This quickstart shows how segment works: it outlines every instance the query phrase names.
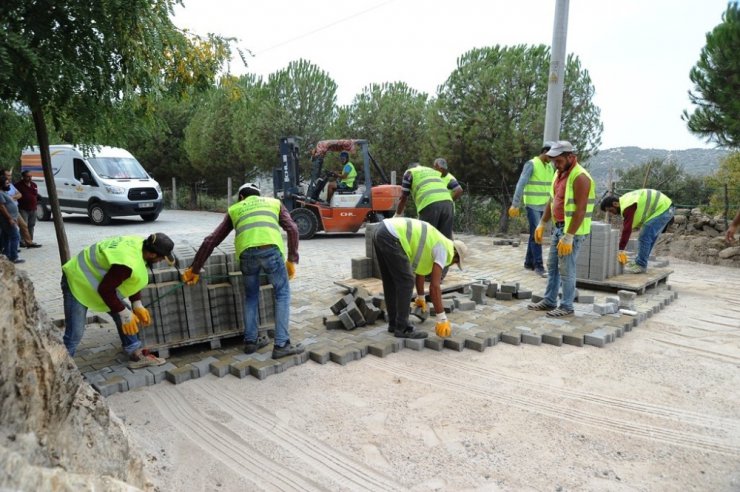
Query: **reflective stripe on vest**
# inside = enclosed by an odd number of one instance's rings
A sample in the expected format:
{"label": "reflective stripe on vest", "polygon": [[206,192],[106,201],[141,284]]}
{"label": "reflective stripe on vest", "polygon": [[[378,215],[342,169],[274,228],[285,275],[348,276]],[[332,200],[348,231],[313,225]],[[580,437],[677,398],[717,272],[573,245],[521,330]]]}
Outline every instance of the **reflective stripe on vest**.
{"label": "reflective stripe on vest", "polygon": [[124,299],[142,290],[148,284],[148,275],[145,262],[142,255],[143,238],[136,236],[123,236],[104,240],[87,247],[63,266],[63,270],[71,292],[78,301],[89,309],[107,313],[110,309],[99,294],[98,289],[103,278],[114,264],[124,265],[131,269],[131,276],[123,281],[117,288],[116,292],[119,298]]}
{"label": "reflective stripe on vest", "polygon": [[554,174],[554,167],[548,163],[544,163],[538,156],[532,158],[532,173],[527,183],[524,188],[523,197],[524,206],[529,205],[537,206],[546,204],[550,196],[549,190],[552,185]]}
{"label": "reflective stripe on vest", "polygon": [[441,175],[438,170],[422,166],[409,169],[412,175],[411,191],[418,213],[427,206],[433,203],[441,201],[452,201],[452,197],[447,188],[446,183],[442,180]]}
{"label": "reflective stripe on vest", "polygon": [[347,187],[352,188],[354,185],[355,180],[357,175],[357,171],[352,163],[348,161],[346,165],[347,165],[351,166],[351,170],[346,179],[340,180],[340,183],[344,183]]}
{"label": "reflective stripe on vest", "polygon": [[250,196],[229,207],[228,212],[235,230],[235,246],[237,259],[241,257],[242,252],[248,248],[273,244],[279,248],[284,259],[286,257],[284,244],[279,223],[279,217],[281,205],[280,201],[271,197]]}
{"label": "reflective stripe on vest", "polygon": [[415,274],[424,275],[431,273],[434,264],[432,250],[435,245],[442,243],[447,253],[447,265],[451,264],[454,257],[454,243],[441,234],[438,230],[426,222],[415,219],[404,218],[386,219],[391,222],[393,228],[399,236],[399,241],[410,262],[412,270]]}
{"label": "reflective stripe on vest", "polygon": [[640,189],[634,190],[625,194],[619,198],[620,210],[623,211],[632,205],[636,203],[637,205],[633,220],[633,228],[638,228],[645,223],[662,214],[672,206],[672,200],[658,190],[650,189]]}
{"label": "reflective stripe on vest", "polygon": [[[573,184],[576,178],[582,174],[586,175],[590,182],[590,188],[584,218],[575,235],[586,235],[590,233],[591,227],[591,222],[595,204],[595,184],[589,173],[583,167],[576,163],[571,170],[565,187],[564,212],[564,231],[568,232],[570,222],[577,209],[576,203],[573,196]],[[557,178],[554,178],[551,187],[551,196],[554,202],[555,185]]]}

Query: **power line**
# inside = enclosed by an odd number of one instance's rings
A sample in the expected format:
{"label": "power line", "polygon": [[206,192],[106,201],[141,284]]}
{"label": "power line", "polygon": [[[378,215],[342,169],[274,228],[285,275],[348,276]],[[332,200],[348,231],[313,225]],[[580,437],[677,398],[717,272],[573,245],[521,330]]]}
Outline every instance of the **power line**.
{"label": "power line", "polygon": [[346,17],[337,20],[328,24],[292,38],[269,47],[254,54],[255,58],[258,55],[285,45],[309,36],[355,18],[377,9],[395,1],[396,0],[388,0],[384,2],[362,11],[357,12]]}

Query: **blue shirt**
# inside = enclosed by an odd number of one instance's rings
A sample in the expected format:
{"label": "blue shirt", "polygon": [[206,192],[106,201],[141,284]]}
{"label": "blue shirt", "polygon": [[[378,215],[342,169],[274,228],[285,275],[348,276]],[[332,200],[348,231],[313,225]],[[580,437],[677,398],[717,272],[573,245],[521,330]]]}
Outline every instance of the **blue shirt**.
{"label": "blue shirt", "polygon": [[[10,215],[14,220],[18,218],[19,213],[17,203],[11,197],[8,192],[4,191],[0,191],[0,204],[4,206],[7,210]],[[5,220],[4,214],[0,216]]]}

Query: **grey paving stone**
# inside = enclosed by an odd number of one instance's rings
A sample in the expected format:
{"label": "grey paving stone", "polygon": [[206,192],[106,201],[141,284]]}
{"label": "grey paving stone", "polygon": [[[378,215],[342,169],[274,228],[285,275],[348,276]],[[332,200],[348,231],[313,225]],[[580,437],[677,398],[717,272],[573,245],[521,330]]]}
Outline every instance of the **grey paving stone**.
{"label": "grey paving stone", "polygon": [[166,371],[165,376],[166,380],[174,384],[179,384],[192,379],[193,373],[193,366],[190,364],[186,364],[186,365],[172,369]]}
{"label": "grey paving stone", "polygon": [[443,345],[444,347],[452,350],[461,351],[465,348],[465,337],[454,336],[447,337],[443,339]]}
{"label": "grey paving stone", "polygon": [[341,348],[330,351],[329,355],[331,361],[341,365],[345,365],[351,361],[358,360],[362,357],[361,350],[356,348],[348,347],[346,348]]}
{"label": "grey paving stone", "polygon": [[509,332],[505,332],[501,334],[501,342],[514,345],[520,345],[521,341],[521,332],[515,331],[511,331]]}
{"label": "grey paving stone", "polygon": [[404,347],[412,350],[419,351],[423,349],[426,345],[425,340],[427,339],[402,339]]}
{"label": "grey paving stone", "polygon": [[424,341],[424,347],[428,348],[433,350],[440,351],[444,348],[444,339],[439,337],[435,335],[431,335],[425,339],[421,339]]}
{"label": "grey paving stone", "polygon": [[550,345],[561,346],[563,342],[563,335],[560,333],[551,332],[547,333],[543,333],[541,337],[542,343],[548,344]]}
{"label": "grey paving stone", "polygon": [[521,342],[524,344],[537,345],[541,345],[542,341],[542,336],[538,334],[532,333],[521,333]]}
{"label": "grey paving stone", "polygon": [[170,362],[168,362],[161,366],[149,367],[145,369],[149,372],[152,373],[155,379],[155,384],[159,383],[165,379],[165,373],[168,371],[176,368],[176,366]]}

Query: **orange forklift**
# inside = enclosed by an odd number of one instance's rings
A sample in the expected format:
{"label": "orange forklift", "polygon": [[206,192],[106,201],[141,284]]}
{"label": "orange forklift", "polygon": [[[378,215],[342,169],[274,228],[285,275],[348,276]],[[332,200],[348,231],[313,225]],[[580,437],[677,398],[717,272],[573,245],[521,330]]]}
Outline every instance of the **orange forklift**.
{"label": "orange forklift", "polygon": [[[282,201],[298,226],[300,239],[310,239],[319,231],[330,233],[355,233],[367,222],[377,222],[394,215],[401,193],[401,187],[397,185],[390,185],[386,175],[369,152],[367,140],[348,139],[320,141],[311,152],[312,158],[310,177],[308,183],[302,182],[299,163],[299,149],[296,137],[285,137],[280,139],[280,165],[273,170],[274,196]],[[330,202],[321,199],[320,195],[329,180],[336,179],[336,174],[322,170],[326,153],[343,151],[362,157],[362,171],[358,169],[359,186],[352,190],[336,189]],[[371,163],[379,176],[375,184],[371,171]]]}

